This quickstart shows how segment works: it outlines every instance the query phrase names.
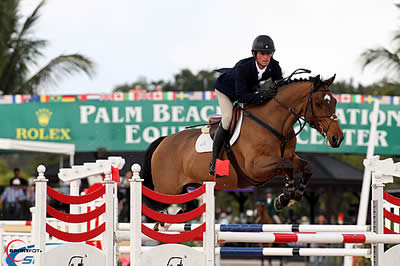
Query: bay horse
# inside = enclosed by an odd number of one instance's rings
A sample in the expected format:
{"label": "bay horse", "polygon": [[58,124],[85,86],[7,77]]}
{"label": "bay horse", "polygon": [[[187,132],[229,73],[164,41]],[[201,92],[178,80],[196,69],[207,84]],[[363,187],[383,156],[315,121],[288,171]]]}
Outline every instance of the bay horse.
{"label": "bay horse", "polygon": [[[287,79],[276,86],[277,94],[272,100],[261,105],[251,105],[236,108],[244,112],[240,135],[233,147],[226,145],[220,159],[230,159],[229,175],[216,178],[215,191],[248,187],[261,185],[276,176],[286,176],[286,184],[281,194],[275,199],[274,206],[278,212],[295,200],[300,201],[304,191],[312,175],[312,165],[307,161],[302,159],[295,153],[296,143],[296,135],[300,132],[294,133],[294,126],[296,121],[303,122],[301,129],[305,126],[306,122],[324,137],[328,145],[334,148],[339,147],[344,137],[336,116],[336,101],[329,88],[336,76],[322,81],[319,75],[305,79]],[[195,142],[201,133],[201,129],[189,129],[171,135],[158,138],[147,149],[141,175],[145,186],[157,192],[170,195],[175,195],[186,193],[187,186],[199,186],[205,181],[213,181],[215,177],[209,176],[208,170],[211,159],[211,152],[205,153],[198,153],[195,149]],[[296,186],[294,180],[294,174],[302,172],[301,179]]]}

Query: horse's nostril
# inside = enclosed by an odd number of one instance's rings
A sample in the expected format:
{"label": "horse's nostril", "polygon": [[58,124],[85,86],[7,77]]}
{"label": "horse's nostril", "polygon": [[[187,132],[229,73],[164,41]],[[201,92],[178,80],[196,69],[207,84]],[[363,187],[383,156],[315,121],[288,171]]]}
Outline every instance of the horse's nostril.
{"label": "horse's nostril", "polygon": [[333,135],[332,138],[333,145],[334,144],[338,145],[340,141],[340,137],[338,135]]}

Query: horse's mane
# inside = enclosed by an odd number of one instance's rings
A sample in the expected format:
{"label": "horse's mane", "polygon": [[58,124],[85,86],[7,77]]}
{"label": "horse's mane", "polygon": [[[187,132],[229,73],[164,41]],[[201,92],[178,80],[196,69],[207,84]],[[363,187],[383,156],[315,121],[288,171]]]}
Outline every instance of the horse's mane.
{"label": "horse's mane", "polygon": [[[294,83],[301,82],[314,82],[317,77],[319,78],[319,76],[314,77],[312,76],[306,78],[284,79],[283,79],[278,82],[274,84],[273,89],[279,90],[279,88],[280,88],[287,85]],[[325,82],[324,81],[320,79],[320,82],[319,87],[323,87],[325,84]]]}
{"label": "horse's mane", "polygon": [[313,82],[315,78],[310,76],[311,77],[306,78],[292,79],[284,79],[274,84],[274,89],[278,90],[278,89],[282,87],[293,83],[302,82]]}

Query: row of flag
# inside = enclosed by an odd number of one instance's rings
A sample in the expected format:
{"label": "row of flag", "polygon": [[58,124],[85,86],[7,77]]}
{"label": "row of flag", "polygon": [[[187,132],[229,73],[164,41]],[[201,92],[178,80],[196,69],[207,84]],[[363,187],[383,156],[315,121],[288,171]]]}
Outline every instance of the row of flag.
{"label": "row of flag", "polygon": [[[215,91],[206,91],[184,92],[180,92],[118,92],[110,94],[92,94],[70,95],[0,95],[0,104],[14,104],[38,102],[44,103],[53,102],[75,102],[98,101],[126,101],[149,100],[212,100],[216,99]],[[341,94],[334,94],[334,95],[338,102],[345,103],[372,103],[378,99],[379,99],[381,104],[391,104],[400,105],[400,96],[379,96],[363,95]]]}
{"label": "row of flag", "polygon": [[400,103],[400,96],[381,96],[363,95],[359,95],[353,94],[355,95],[349,94],[334,94],[334,95],[338,102],[345,103],[372,103],[379,99],[380,103],[383,104],[390,104],[399,105]]}
{"label": "row of flag", "polygon": [[118,92],[110,94],[92,94],[70,95],[8,95],[0,96],[0,104],[13,104],[39,102],[43,103],[54,102],[75,102],[98,101],[126,101],[149,100],[214,100],[216,97],[214,91],[198,91],[194,92],[122,92]]}

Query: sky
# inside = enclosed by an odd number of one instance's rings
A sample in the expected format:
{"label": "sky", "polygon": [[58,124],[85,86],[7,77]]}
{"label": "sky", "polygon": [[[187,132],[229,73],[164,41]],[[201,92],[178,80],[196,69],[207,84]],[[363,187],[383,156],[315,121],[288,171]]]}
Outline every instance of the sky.
{"label": "sky", "polygon": [[[147,81],[161,80],[173,80],[173,76],[186,67],[195,73],[204,69],[211,70],[223,67],[231,67],[241,59],[251,56],[251,45],[256,36],[263,34],[271,36],[275,43],[276,51],[273,57],[279,61],[284,73],[288,75],[297,68],[309,68],[313,74],[320,74],[326,79],[336,73],[337,80],[349,80],[366,85],[381,79],[386,73],[373,68],[362,71],[360,61],[360,54],[367,49],[383,46],[389,49],[393,47],[392,38],[395,31],[400,25],[400,10],[396,8],[393,1],[383,0],[231,0],[150,0],[143,1],[127,0],[111,1],[107,0],[54,0],[47,1],[41,12],[41,16],[36,26],[33,37],[48,40],[50,45],[44,50],[45,57],[39,61],[39,66],[43,66],[51,59],[61,54],[81,53],[91,58],[96,64],[96,75],[91,79],[81,73],[71,76],[54,85],[42,90],[41,93],[56,94],[110,93],[115,86],[134,82],[140,77],[146,77]],[[40,0],[22,0],[21,13],[24,17],[31,13]],[[32,71],[38,70],[33,66]]]}

